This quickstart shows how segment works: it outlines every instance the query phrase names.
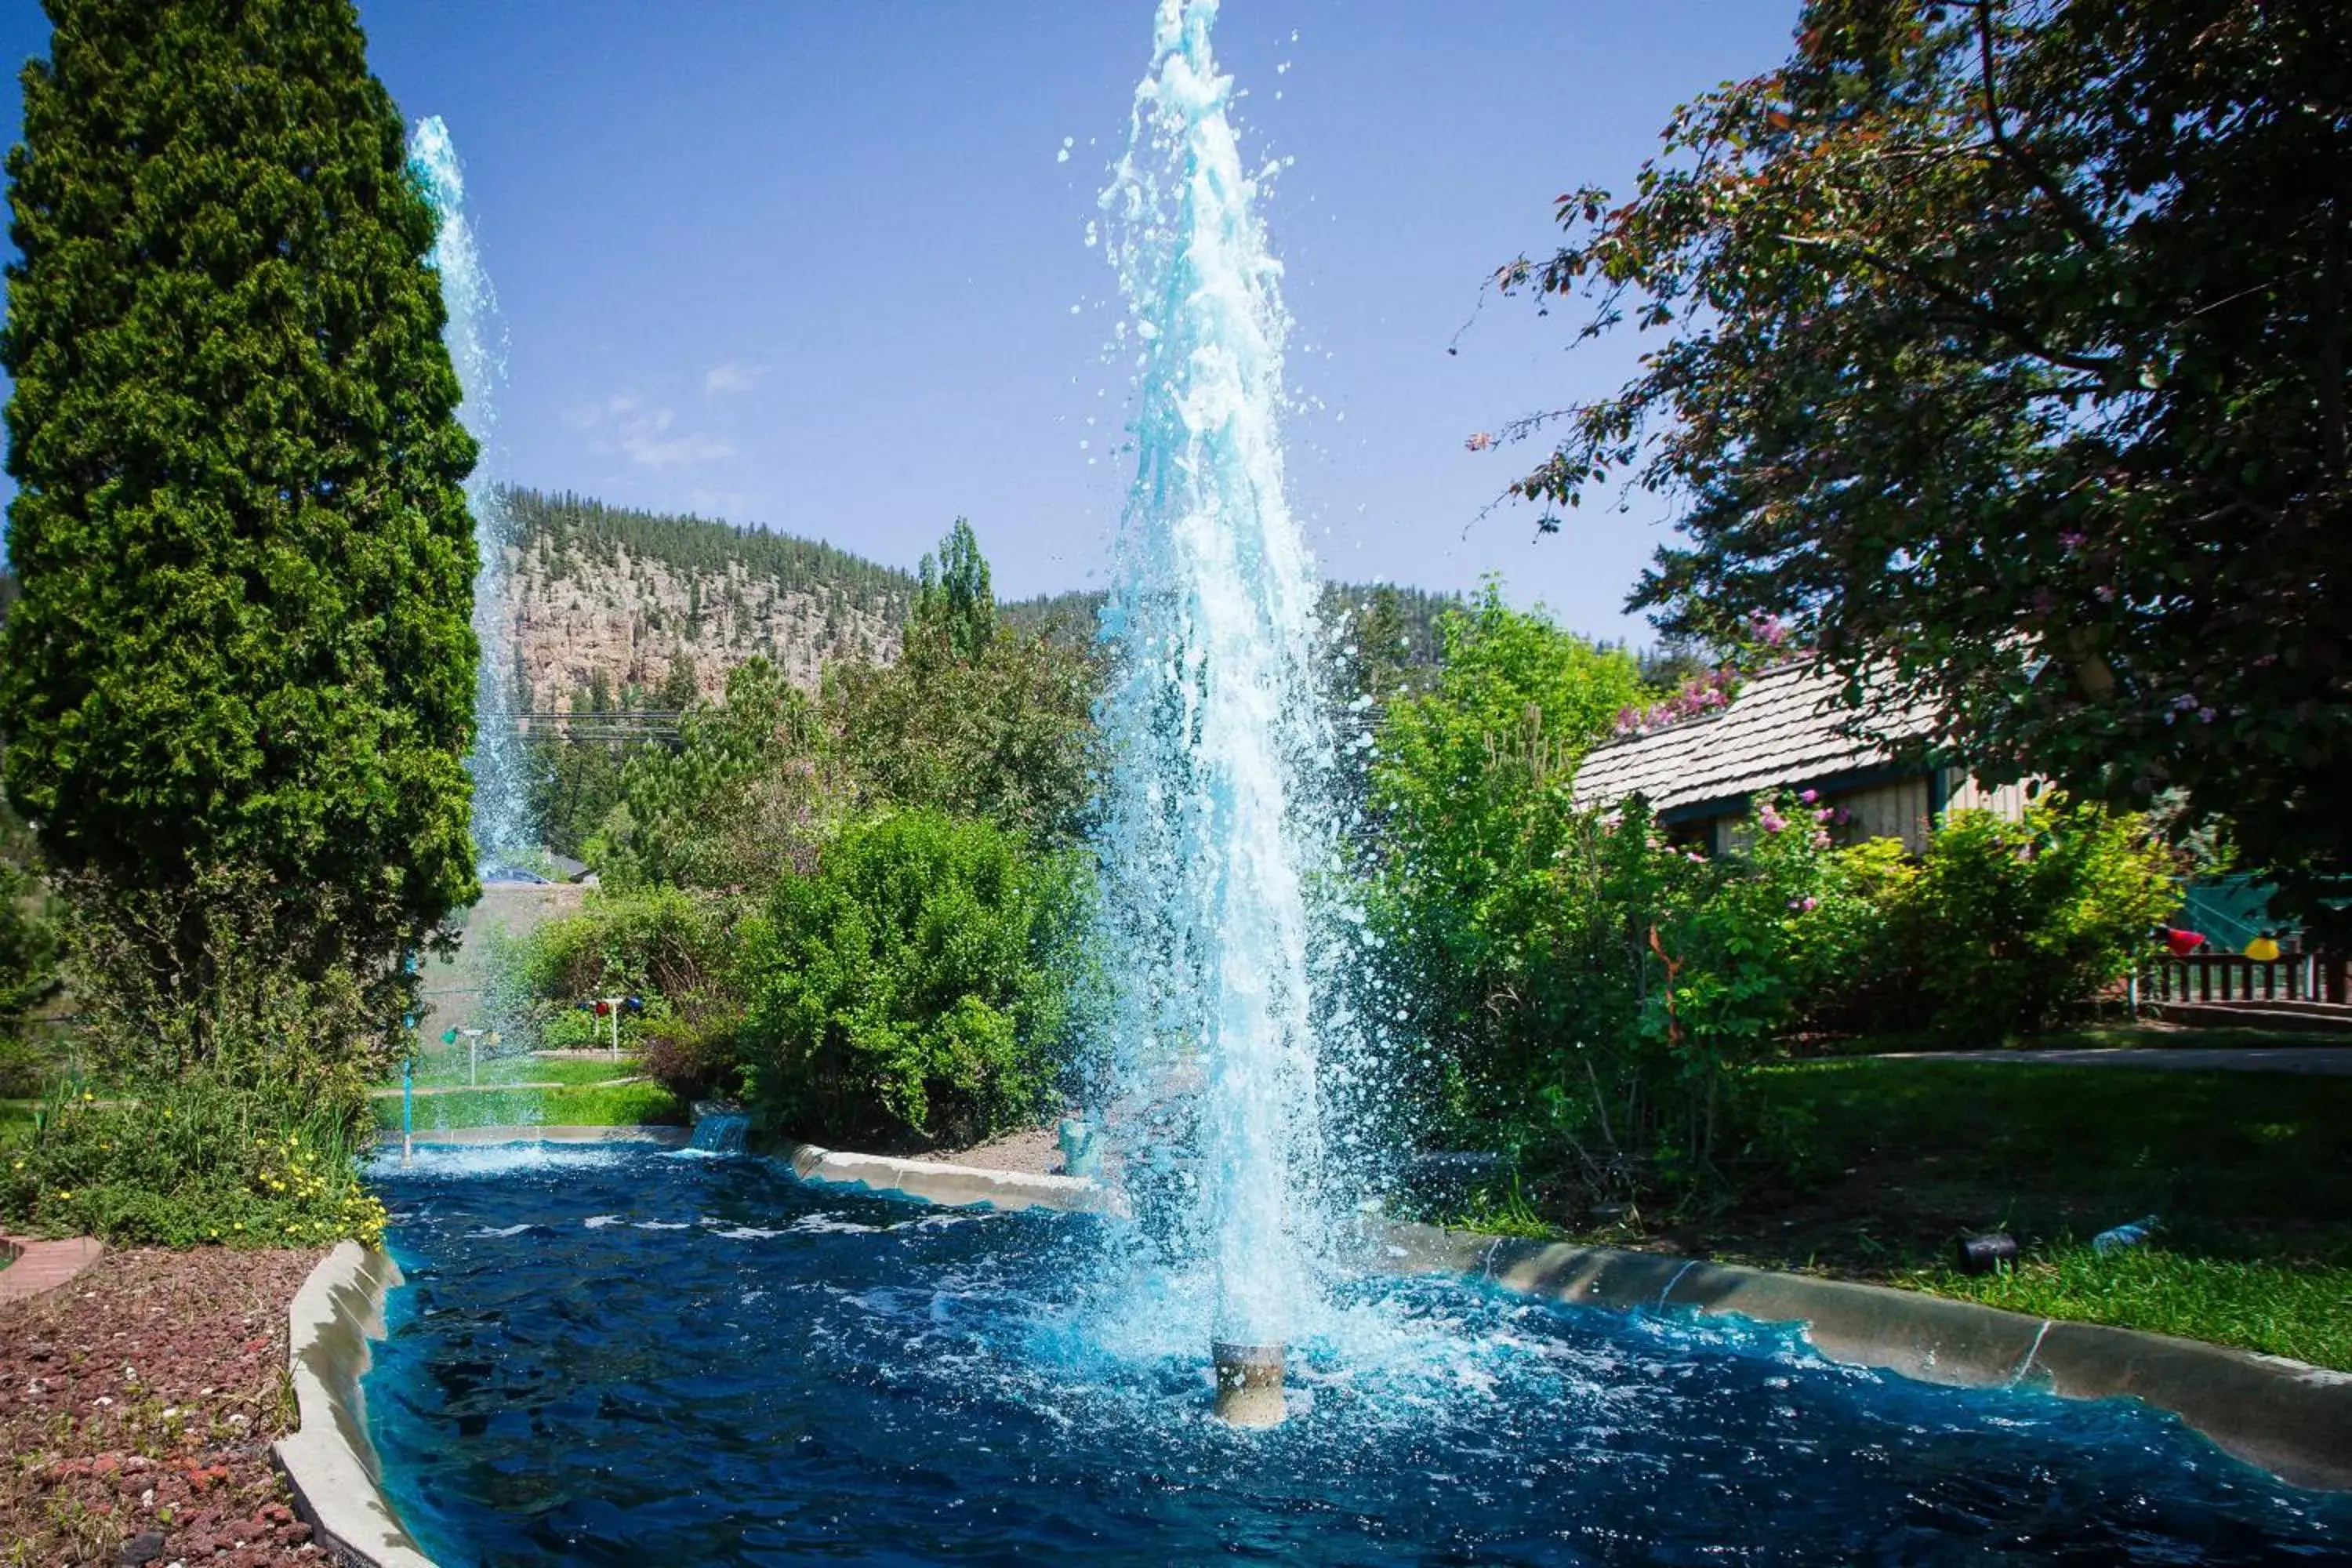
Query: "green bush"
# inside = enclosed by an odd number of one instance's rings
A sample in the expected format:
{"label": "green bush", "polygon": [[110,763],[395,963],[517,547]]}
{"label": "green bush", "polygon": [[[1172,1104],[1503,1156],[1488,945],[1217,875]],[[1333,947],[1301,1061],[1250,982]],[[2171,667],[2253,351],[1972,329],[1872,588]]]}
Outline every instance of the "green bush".
{"label": "green bush", "polygon": [[[1805,1030],[1917,1026],[1975,1040],[2043,1026],[2128,971],[2151,926],[2177,900],[2171,858],[2142,820],[2062,804],[2035,805],[2016,824],[1977,813],[1954,814],[1915,865],[1893,839],[1835,847],[1831,808],[1790,794],[1758,797],[1740,848],[1715,858],[1669,843],[1637,800],[1609,814],[1577,808],[1542,754],[1533,717],[1473,748],[1457,744],[1449,773],[1410,732],[1374,768],[1391,814],[1390,845],[1368,900],[1390,962],[1376,983],[1409,1001],[1408,1026],[1430,1047],[1404,1080],[1428,1138],[1500,1150],[1559,1198],[1712,1203],[1748,1178],[1782,1172],[1803,1152],[1803,1118],[1749,1095],[1741,1069],[1776,1056]],[[1441,691],[1409,720],[1426,731]]]}
{"label": "green bush", "polygon": [[39,1235],[92,1234],[118,1243],[181,1247],[214,1242],[232,1247],[320,1246],[346,1237],[375,1245],[387,1220],[383,1207],[359,1182],[363,1120],[355,1101],[330,1102],[285,1088],[236,1088],[209,1078],[193,1078],[113,1099],[93,1090],[53,1099],[34,1132],[0,1150],[0,1217]]}
{"label": "green bush", "polygon": [[1955,812],[1941,825],[1895,917],[1914,991],[1925,1012],[1918,1021],[1938,1034],[1982,1041],[2046,1027],[2130,971],[2147,947],[2148,931],[2179,905],[2179,881],[2173,856],[2150,832],[2145,819],[2062,801],[2034,805],[2015,823],[1981,812]]}
{"label": "green bush", "polygon": [[56,1053],[37,1036],[0,1026],[0,1099],[29,1099],[40,1095],[57,1068]]}
{"label": "green bush", "polygon": [[1082,901],[1079,865],[1072,856],[1040,854],[1006,828],[919,809],[853,823],[830,845],[814,874],[786,880],[744,937],[743,984],[751,1004],[741,1039],[750,1094],[770,1125],[824,1136],[869,1137],[955,1144],[1024,1126],[1045,1108],[1061,1064],[1079,949]]}
{"label": "green bush", "polygon": [[732,990],[740,921],[747,910],[744,900],[667,887],[593,892],[579,913],[543,924],[520,942],[493,955],[490,967],[499,977],[492,1009],[519,1030],[527,1030],[546,1049],[603,1047],[613,1038],[611,1023],[575,1009],[582,999],[635,994],[646,1003],[645,1013],[623,1016],[620,1037],[625,1047],[638,1048],[681,1024],[707,1031],[740,1016],[740,1005]]}
{"label": "green bush", "polygon": [[52,995],[58,987],[62,942],[53,916],[53,901],[29,871],[0,857],[0,1031],[5,1031],[28,1010]]}
{"label": "green bush", "polygon": [[[68,931],[74,997],[86,1023],[79,1038],[94,1079],[131,1086],[198,1079],[253,1086],[257,1093],[279,1084],[325,1103],[348,1103],[386,1073],[407,1047],[402,1016],[415,1005],[416,981],[399,968],[315,963],[299,951],[300,933],[317,910],[343,900],[306,897],[289,905],[268,886],[242,883],[224,873],[207,873],[203,889],[190,897],[135,889],[99,889],[87,879],[70,879]],[[139,955],[146,946],[140,927],[173,923],[182,947],[203,957],[203,981],[160,981]]]}
{"label": "green bush", "polygon": [[685,997],[723,983],[734,963],[734,926],[744,910],[741,903],[669,887],[639,890],[592,891],[579,913],[541,925],[519,945],[509,966],[537,995],[566,999],[633,992]]}

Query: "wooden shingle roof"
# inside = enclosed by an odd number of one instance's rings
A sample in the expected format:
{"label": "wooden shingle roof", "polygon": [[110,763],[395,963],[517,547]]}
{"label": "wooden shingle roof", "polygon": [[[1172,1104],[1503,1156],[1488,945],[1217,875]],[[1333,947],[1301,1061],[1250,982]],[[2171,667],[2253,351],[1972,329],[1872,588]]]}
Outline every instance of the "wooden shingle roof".
{"label": "wooden shingle roof", "polygon": [[1713,802],[1741,803],[1759,790],[1811,784],[1889,765],[1895,761],[1895,745],[1927,733],[1931,713],[1925,708],[1863,717],[1864,736],[1845,732],[1845,726],[1858,716],[1838,703],[1836,682],[1810,660],[1779,666],[1752,677],[1722,711],[1598,747],[1584,758],[1572,786],[1579,805],[1611,805],[1639,794],[1661,815]]}

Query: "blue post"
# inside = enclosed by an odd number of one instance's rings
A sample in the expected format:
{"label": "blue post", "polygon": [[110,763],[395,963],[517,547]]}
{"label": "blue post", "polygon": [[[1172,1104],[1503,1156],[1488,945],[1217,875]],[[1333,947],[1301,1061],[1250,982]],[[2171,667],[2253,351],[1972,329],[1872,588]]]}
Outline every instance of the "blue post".
{"label": "blue post", "polygon": [[417,1020],[414,1014],[406,1016],[405,1024],[411,1034],[408,1048],[404,1057],[403,1110],[403,1165],[407,1165],[411,1161],[413,1151],[413,1098],[414,1032]]}
{"label": "blue post", "polygon": [[[404,1021],[407,1037],[404,1062],[403,1101],[403,1166],[409,1165],[413,1153],[413,1069],[415,1043],[415,1033],[419,1022],[419,1015],[407,1013]],[[413,979],[420,973],[420,954],[413,948],[405,952],[403,958],[403,973]],[[412,1001],[417,993],[412,988]]]}

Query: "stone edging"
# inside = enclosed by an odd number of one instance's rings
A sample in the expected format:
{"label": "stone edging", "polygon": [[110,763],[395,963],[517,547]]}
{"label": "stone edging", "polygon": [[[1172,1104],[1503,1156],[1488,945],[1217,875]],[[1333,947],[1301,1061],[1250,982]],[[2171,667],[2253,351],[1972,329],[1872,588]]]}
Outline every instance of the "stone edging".
{"label": "stone edging", "polygon": [[795,1175],[804,1182],[904,1196],[942,1206],[986,1205],[1005,1210],[1040,1208],[1066,1212],[1124,1214],[1127,1208],[1120,1194],[1103,1184],[1086,1178],[987,1169],[885,1156],[831,1151],[809,1144],[794,1145],[786,1156]]}
{"label": "stone edging", "polygon": [[96,1237],[81,1237],[55,1241],[0,1234],[0,1255],[13,1260],[0,1274],[0,1305],[29,1299],[63,1286],[95,1263],[105,1248]]}
{"label": "stone edging", "polygon": [[[1386,1273],[1471,1275],[1526,1294],[1619,1310],[1682,1308],[1773,1323],[1793,1323],[1824,1357],[1948,1386],[2029,1388],[2075,1399],[2129,1396],[2174,1414],[2231,1455],[2307,1489],[2352,1490],[2352,1375],[2205,1342],[2137,1331],[2039,1318],[1923,1293],[1650,1254],[1452,1232],[1418,1225],[1382,1223],[1370,1228],[1374,1267]],[[790,1157],[801,1179],[937,1203],[1125,1213],[1120,1194],[1090,1181],[950,1166],[798,1145]]]}
{"label": "stone edging", "polygon": [[383,1337],[383,1309],[386,1292],[401,1284],[401,1273],[388,1255],[347,1240],[338,1244],[305,1279],[289,1310],[289,1367],[300,1416],[299,1428],[275,1443],[272,1456],[289,1481],[297,1512],[312,1527],[317,1542],[347,1568],[433,1568],[378,1489],[379,1463],[366,1429],[361,1379],[371,1364],[370,1340]]}
{"label": "stone edging", "polygon": [[1834,1361],[1888,1370],[1919,1381],[1967,1387],[2028,1387],[2072,1398],[2129,1396],[2174,1414],[2225,1451],[2299,1487],[2352,1490],[2352,1376],[2285,1359],[2149,1332],[2043,1319],[1916,1292],[1647,1254],[1444,1231],[1417,1225],[1384,1225],[1374,1237],[1384,1272],[1469,1274],[1524,1293],[1618,1310],[1687,1309],[1776,1323],[1796,1322],[1813,1347]]}

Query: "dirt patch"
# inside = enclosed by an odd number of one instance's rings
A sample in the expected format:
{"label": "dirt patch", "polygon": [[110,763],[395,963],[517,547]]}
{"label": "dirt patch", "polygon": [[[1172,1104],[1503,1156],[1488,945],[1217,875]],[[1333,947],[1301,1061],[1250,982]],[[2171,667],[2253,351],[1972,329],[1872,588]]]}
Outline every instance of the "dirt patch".
{"label": "dirt patch", "polygon": [[322,1254],[315,1250],[243,1253],[211,1247],[176,1253],[155,1249],[115,1250],[58,1291],[0,1308],[0,1535],[11,1563],[115,1564],[128,1542],[144,1562],[219,1564],[226,1568],[327,1561],[299,1519],[269,1458],[269,1446],[296,1419],[288,1367],[288,1304]]}
{"label": "dirt patch", "polygon": [[1042,1174],[1060,1174],[1063,1159],[1054,1131],[1041,1127],[960,1150],[933,1150],[912,1155],[914,1159],[980,1169]]}

